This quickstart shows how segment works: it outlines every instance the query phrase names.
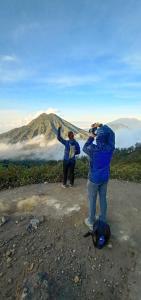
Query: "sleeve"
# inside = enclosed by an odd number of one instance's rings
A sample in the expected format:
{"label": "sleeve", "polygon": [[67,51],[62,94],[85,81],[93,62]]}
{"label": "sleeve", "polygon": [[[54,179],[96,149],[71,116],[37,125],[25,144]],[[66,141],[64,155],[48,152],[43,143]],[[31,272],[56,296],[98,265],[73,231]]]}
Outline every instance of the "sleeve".
{"label": "sleeve", "polygon": [[57,138],[63,145],[67,145],[66,144],[67,141],[61,137],[61,128],[59,126],[57,134]]}
{"label": "sleeve", "polygon": [[93,146],[92,148],[93,144],[92,144],[94,140],[94,138],[93,137],[89,137],[87,141],[84,145],[83,147],[83,151],[88,155],[91,156],[92,150]]}
{"label": "sleeve", "polygon": [[78,143],[76,143],[76,146],[75,155],[79,155],[80,153],[80,147]]}

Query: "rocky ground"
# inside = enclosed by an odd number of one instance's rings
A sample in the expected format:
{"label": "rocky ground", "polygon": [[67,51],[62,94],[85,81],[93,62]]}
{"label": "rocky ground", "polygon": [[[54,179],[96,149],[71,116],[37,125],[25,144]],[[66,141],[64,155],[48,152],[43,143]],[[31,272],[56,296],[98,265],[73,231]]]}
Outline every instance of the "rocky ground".
{"label": "rocky ground", "polygon": [[0,299],[5,300],[20,300],[24,299],[45,300],[74,300],[78,299],[85,300],[137,300],[141,299],[141,288],[140,283],[141,267],[140,252],[141,240],[140,236],[141,220],[140,216],[141,184],[116,181],[112,180],[109,184],[108,195],[108,220],[111,227],[112,235],[111,239],[108,245],[102,250],[94,249],[92,242],[91,237],[84,238],[83,235],[88,231],[83,222],[87,214],[86,181],[81,179],[76,182],[76,186],[73,188],[62,189],[60,184],[46,184],[33,185],[0,192]]}

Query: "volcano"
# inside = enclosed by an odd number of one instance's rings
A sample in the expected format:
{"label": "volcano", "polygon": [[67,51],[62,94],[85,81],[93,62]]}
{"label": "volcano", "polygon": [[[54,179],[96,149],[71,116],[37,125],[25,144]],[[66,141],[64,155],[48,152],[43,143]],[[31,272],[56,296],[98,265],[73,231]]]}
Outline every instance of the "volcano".
{"label": "volcano", "polygon": [[5,133],[0,134],[0,142],[4,142],[14,144],[21,142],[30,140],[38,136],[44,136],[46,141],[50,141],[54,139],[55,138],[57,134],[57,130],[59,126],[62,126],[62,133],[63,137],[67,138],[68,131],[73,131],[77,139],[81,139],[82,140],[87,138],[88,134],[85,130],[79,128],[68,122],[55,114],[52,113],[48,114],[44,113],[40,115],[40,116],[33,120],[27,125],[17,128],[11,130]]}

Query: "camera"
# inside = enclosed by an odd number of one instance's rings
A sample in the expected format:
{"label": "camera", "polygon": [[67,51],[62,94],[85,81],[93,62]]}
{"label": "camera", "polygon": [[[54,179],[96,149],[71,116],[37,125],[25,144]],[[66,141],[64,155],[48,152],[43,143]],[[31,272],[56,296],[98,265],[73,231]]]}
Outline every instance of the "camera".
{"label": "camera", "polygon": [[97,127],[93,127],[89,129],[89,133],[96,135],[97,131]]}

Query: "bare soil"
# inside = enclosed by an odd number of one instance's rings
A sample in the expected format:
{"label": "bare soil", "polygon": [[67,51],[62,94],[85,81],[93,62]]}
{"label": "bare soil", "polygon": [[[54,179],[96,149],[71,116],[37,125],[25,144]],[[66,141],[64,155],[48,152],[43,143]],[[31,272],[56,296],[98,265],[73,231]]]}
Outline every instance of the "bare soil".
{"label": "bare soil", "polygon": [[[108,194],[108,221],[111,227],[112,235],[109,245],[101,250],[94,249],[92,242],[91,237],[85,238],[82,236],[88,231],[83,221],[87,215],[87,203],[86,180],[82,179],[76,181],[76,185],[72,188],[62,189],[60,184],[41,184],[22,187],[11,190],[0,191],[0,221],[3,216],[8,216],[8,221],[0,227],[0,300],[38,299],[48,299],[47,294],[41,297],[36,295],[32,296],[28,295],[23,299],[22,296],[25,280],[32,276],[41,272],[47,272],[48,276],[48,287],[49,299],[56,300],[74,300],[78,299],[85,300],[141,300],[141,288],[140,282],[141,268],[141,256],[140,252],[141,244],[141,237],[140,233],[141,223],[141,184],[117,181],[112,179],[109,183]],[[26,230],[31,220],[34,216],[40,220],[42,216],[46,217],[41,221],[37,229],[30,232]]]}

